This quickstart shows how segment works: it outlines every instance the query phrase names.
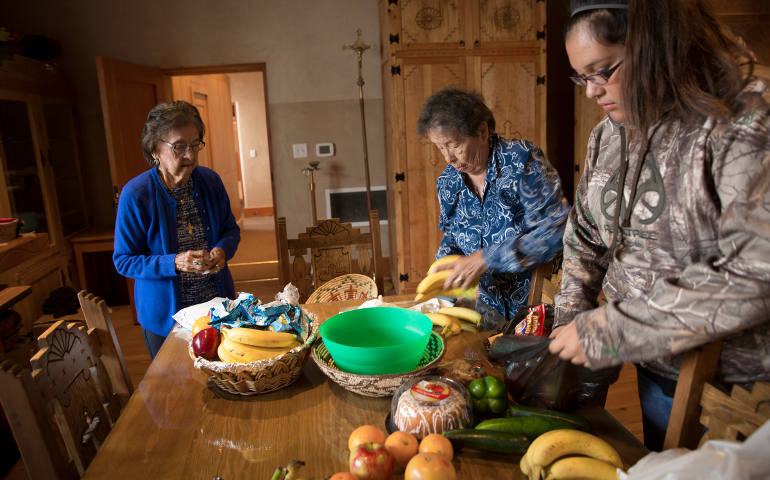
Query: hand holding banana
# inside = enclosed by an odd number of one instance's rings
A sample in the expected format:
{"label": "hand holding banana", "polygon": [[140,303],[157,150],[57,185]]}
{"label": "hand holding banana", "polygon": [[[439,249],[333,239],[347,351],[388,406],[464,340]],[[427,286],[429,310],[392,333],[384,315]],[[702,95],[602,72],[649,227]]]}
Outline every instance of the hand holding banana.
{"label": "hand holding banana", "polygon": [[479,250],[470,255],[464,256],[458,256],[452,261],[432,266],[429,273],[451,270],[446,278],[444,284],[444,289],[459,288],[464,290],[469,288],[472,284],[477,283],[478,279],[487,269],[482,250]]}
{"label": "hand holding banana", "polygon": [[[471,257],[465,257],[458,255],[448,255],[435,261],[428,270],[428,275],[417,285],[417,295],[415,299],[418,301],[424,301],[437,296],[463,297],[472,299],[476,297],[477,291],[477,276],[465,278],[464,273],[462,276],[462,282],[459,281],[457,271],[453,266],[460,262],[466,263],[464,259]],[[487,267],[484,263],[484,271]]]}

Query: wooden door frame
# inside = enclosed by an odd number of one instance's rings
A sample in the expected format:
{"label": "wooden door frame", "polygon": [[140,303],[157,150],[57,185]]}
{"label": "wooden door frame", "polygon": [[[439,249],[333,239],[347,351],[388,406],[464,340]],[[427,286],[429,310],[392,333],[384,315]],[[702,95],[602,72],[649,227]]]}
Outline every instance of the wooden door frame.
{"label": "wooden door frame", "polygon": [[[247,63],[245,64],[235,64],[192,67],[164,68],[161,69],[164,74],[170,76],[218,74],[259,72],[263,73],[263,92],[265,100],[265,107],[266,125],[268,149],[268,156],[270,171],[270,179],[273,207],[274,227],[274,231],[278,232],[277,218],[275,206],[276,194],[274,180],[274,165],[272,151],[272,144],[270,128],[269,115],[268,89],[265,63]],[[276,234],[276,245],[278,245],[277,232]],[[244,219],[246,209],[244,204]],[[243,191],[244,197],[245,200],[245,191]],[[245,186],[241,190],[245,190]]]}

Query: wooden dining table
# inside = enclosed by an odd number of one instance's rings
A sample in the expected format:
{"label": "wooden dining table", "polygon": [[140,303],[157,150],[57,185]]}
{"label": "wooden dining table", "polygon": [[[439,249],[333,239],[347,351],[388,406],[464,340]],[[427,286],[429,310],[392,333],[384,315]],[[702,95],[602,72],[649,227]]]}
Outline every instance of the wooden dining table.
{"label": "wooden dining table", "polygon": [[[385,430],[385,420],[391,406],[391,397],[366,397],[346,390],[327,378],[309,357],[297,382],[278,391],[250,396],[237,396],[221,391],[200,371],[195,369],[188,353],[189,331],[177,327],[171,332],[86,472],[85,478],[206,479],[270,479],[276,468],[296,459],[305,462],[299,478],[321,480],[333,473],[348,470],[348,437],[356,427],[366,424],[376,425]],[[457,452],[452,462],[460,479],[523,479],[517,455],[486,454],[465,450]],[[643,446],[605,410],[599,407],[583,407],[576,412],[591,422],[595,433],[608,441],[617,449],[628,467],[647,453]],[[447,339],[444,360],[476,355],[483,334],[464,333]],[[315,314],[320,323],[341,311],[355,307],[360,301],[302,305],[304,310]],[[404,478],[402,473],[394,475],[394,479]],[[384,300],[403,301],[403,297]]]}

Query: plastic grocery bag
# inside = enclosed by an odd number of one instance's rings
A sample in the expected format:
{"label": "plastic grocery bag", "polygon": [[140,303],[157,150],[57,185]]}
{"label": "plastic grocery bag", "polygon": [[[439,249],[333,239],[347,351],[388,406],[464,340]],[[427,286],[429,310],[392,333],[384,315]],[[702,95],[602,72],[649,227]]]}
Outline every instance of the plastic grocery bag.
{"label": "plastic grocery bag", "polygon": [[770,458],[768,446],[770,442],[770,421],[768,421],[742,443],[728,440],[716,440],[706,441],[698,450],[676,449],[668,450],[658,453],[651,453],[641,459],[625,473],[620,472],[618,476],[619,480],[714,480],[719,479],[742,480],[765,480],[770,478]]}
{"label": "plastic grocery bag", "polygon": [[562,360],[549,352],[548,348],[551,338],[543,337],[505,334],[495,338],[490,342],[487,353],[490,360],[504,367],[506,387],[515,401],[522,404],[557,410],[568,410],[604,397],[610,384],[617,380],[621,367],[616,367],[594,371]]}

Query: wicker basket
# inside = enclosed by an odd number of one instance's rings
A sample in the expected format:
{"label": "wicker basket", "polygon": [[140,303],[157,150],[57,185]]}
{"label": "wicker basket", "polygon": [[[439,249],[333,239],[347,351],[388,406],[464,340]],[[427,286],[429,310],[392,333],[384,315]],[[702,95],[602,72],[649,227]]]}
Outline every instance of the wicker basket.
{"label": "wicker basket", "polygon": [[420,361],[415,370],[406,373],[385,375],[364,375],[345,372],[338,369],[322,341],[318,342],[312,349],[312,358],[321,371],[333,381],[347,390],[364,396],[375,397],[392,396],[402,383],[408,379],[424,375],[436,365],[444,355],[445,347],[443,338],[435,332],[431,332],[431,337]]}
{"label": "wicker basket", "polygon": [[214,384],[225,392],[238,395],[253,395],[275,391],[285,387],[297,380],[306,361],[312,345],[318,334],[318,322],[312,313],[307,315],[310,319],[311,332],[306,341],[300,346],[293,349],[286,353],[274,358],[245,364],[230,364],[219,361],[210,361],[194,355],[191,342],[188,346],[188,351],[194,362],[194,366],[207,373]]}
{"label": "wicker basket", "polygon": [[371,278],[365,275],[359,274],[344,274],[326,282],[313,292],[307,299],[306,303],[321,303],[337,301],[354,300],[364,300],[378,297],[378,292],[375,281]]}
{"label": "wicker basket", "polygon": [[18,219],[14,218],[0,218],[0,243],[7,242],[16,238],[17,236]]}

